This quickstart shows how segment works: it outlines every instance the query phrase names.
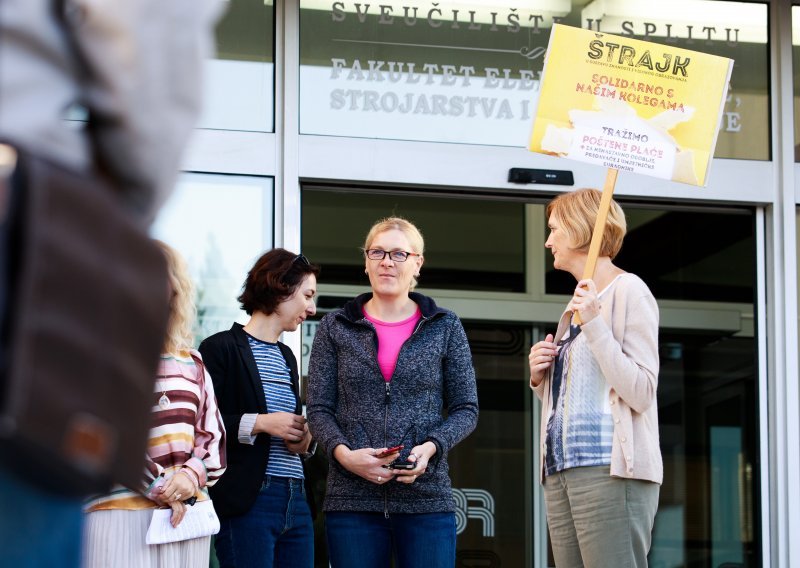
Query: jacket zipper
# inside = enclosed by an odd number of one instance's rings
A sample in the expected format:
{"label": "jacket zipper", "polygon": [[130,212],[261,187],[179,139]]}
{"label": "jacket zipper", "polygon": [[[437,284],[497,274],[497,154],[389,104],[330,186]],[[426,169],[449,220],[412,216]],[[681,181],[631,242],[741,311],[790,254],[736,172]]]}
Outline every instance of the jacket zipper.
{"label": "jacket zipper", "polygon": [[[385,383],[385,393],[384,432],[384,446],[388,446],[388,414],[391,397],[391,380]],[[388,505],[388,489],[384,486],[384,515],[386,519],[389,519]],[[412,338],[419,330],[423,322],[428,319],[423,315],[420,318],[411,335]],[[400,351],[410,339],[410,336],[404,343]]]}
{"label": "jacket zipper", "polygon": [[[384,446],[388,446],[388,414],[391,396],[391,381],[385,382],[384,413]],[[384,515],[386,519],[389,519],[388,505],[388,491],[386,487],[384,487]],[[421,327],[421,326],[428,318],[422,315],[411,335],[412,336],[416,335]],[[374,328],[370,325],[366,325],[372,329],[373,333],[375,333]],[[408,339],[403,344],[407,343]]]}
{"label": "jacket zipper", "polygon": [[385,406],[384,419],[384,445],[388,447],[388,411],[390,402],[391,392],[391,381],[385,383],[385,397],[384,402]]}
{"label": "jacket zipper", "polygon": [[[388,413],[391,395],[391,381],[385,382],[385,402],[384,425],[384,446],[388,446],[387,438],[388,432]],[[389,519],[388,506],[388,491],[386,487],[384,487],[384,514],[386,519]]]}

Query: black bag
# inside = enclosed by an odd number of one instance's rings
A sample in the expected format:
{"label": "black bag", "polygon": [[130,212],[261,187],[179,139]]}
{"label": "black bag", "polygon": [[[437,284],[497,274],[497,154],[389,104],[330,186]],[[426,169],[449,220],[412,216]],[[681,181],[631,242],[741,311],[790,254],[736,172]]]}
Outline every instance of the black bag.
{"label": "black bag", "polygon": [[10,254],[3,277],[10,284],[3,347],[6,362],[0,371],[0,462],[40,486],[62,494],[79,495],[105,491],[116,481],[136,488],[141,481],[153,398],[153,386],[169,313],[166,261],[162,252],[123,205],[116,188],[99,176],[76,172],[18,148],[17,168],[7,181],[17,199],[10,216]]}

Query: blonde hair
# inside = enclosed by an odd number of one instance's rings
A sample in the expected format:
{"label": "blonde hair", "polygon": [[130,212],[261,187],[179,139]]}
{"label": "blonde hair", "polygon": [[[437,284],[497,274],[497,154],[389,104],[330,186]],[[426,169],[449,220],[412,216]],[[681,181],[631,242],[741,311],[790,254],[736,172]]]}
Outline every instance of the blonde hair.
{"label": "blonde hair", "polygon": [[187,351],[193,347],[193,328],[196,316],[196,308],[194,302],[194,286],[189,274],[187,264],[181,255],[174,249],[162,241],[156,241],[162,250],[167,260],[170,301],[170,315],[163,349],[163,353],[179,354]]}
{"label": "blonde hair", "polygon": [[[570,240],[573,247],[579,250],[588,250],[591,240],[602,194],[599,190],[590,188],[584,188],[559,195],[547,205],[546,212],[548,220],[553,215]],[[627,229],[625,215],[618,203],[612,199],[601,243],[599,256],[607,256],[613,259],[620,252]]]}
{"label": "blonde hair", "polygon": [[[413,252],[422,256],[424,253],[424,239],[418,228],[411,222],[399,216],[391,216],[379,220],[373,224],[365,239],[363,249],[365,251],[370,248],[371,244],[379,234],[391,230],[398,230],[404,233],[408,239],[412,250],[407,252]],[[415,288],[418,282],[416,276],[412,276],[410,291]]]}

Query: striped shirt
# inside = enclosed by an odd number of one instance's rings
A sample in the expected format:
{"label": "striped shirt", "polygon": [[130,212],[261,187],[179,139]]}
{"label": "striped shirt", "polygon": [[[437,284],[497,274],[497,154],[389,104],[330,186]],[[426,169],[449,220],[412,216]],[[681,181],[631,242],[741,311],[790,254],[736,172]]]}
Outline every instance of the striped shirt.
{"label": "striped shirt", "polygon": [[[268,413],[279,412],[295,413],[296,398],[292,387],[290,370],[277,344],[263,341],[248,335],[248,340],[257,366],[265,396]],[[296,454],[289,451],[282,438],[275,436],[270,436],[270,444],[269,457],[266,471],[267,475],[302,479],[304,477],[301,458]]]}
{"label": "striped shirt", "polygon": [[[573,324],[559,343],[558,356],[554,364],[552,387],[553,408],[547,423],[545,463],[545,475],[550,475],[566,469],[610,464],[614,430],[609,401],[610,388],[579,326]],[[599,299],[614,285],[615,280],[598,295]]]}
{"label": "striped shirt", "polygon": [[189,478],[199,481],[198,500],[208,499],[206,487],[214,484],[226,469],[225,444],[225,429],[218,409],[211,379],[203,366],[198,364],[201,360],[200,354],[193,350],[179,355],[161,355],[155,385],[145,469],[141,485],[135,488],[115,486],[110,494],[91,498],[85,505],[85,512],[110,509],[123,509],[132,510],[154,508],[158,506],[151,498],[154,489],[184,468],[188,469]]}

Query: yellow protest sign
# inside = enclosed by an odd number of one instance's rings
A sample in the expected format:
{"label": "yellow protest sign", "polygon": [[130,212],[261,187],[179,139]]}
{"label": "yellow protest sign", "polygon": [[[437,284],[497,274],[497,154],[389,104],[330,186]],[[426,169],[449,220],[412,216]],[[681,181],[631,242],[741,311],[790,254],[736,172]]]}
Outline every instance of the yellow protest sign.
{"label": "yellow protest sign", "polygon": [[714,148],[734,60],[661,44],[556,24],[552,28],[529,147],[531,151],[569,158],[623,171],[628,171],[695,185],[705,185]]}

